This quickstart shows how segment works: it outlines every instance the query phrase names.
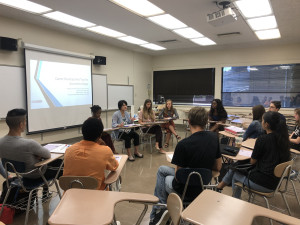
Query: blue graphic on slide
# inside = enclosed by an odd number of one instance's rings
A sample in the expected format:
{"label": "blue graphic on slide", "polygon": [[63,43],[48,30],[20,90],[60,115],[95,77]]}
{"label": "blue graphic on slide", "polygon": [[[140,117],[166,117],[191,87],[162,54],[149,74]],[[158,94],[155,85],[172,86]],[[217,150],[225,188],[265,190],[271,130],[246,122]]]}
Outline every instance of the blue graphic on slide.
{"label": "blue graphic on slide", "polygon": [[46,85],[42,85],[44,84],[39,80],[42,66],[42,62],[41,60],[38,67],[38,71],[37,76],[36,78],[39,83],[42,87],[45,92],[50,99],[54,105],[54,106],[58,107],[62,107],[62,105],[45,86]]}

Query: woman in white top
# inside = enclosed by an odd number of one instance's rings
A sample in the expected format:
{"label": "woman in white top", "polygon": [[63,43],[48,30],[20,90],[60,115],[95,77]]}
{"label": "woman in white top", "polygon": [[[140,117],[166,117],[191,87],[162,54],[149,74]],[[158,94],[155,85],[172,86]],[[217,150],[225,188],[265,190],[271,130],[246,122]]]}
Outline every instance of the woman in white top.
{"label": "woman in white top", "polygon": [[[144,124],[148,122],[154,122],[155,120],[155,115],[152,109],[152,102],[150,99],[146,99],[144,103],[143,109],[140,111],[139,116],[139,122],[140,124]],[[147,132],[148,130],[148,133],[155,134],[156,140],[155,146],[156,150],[160,153],[165,153],[165,152],[162,148],[162,131],[160,126],[158,125],[152,125],[150,129],[148,128],[150,127],[142,128],[143,132]]]}

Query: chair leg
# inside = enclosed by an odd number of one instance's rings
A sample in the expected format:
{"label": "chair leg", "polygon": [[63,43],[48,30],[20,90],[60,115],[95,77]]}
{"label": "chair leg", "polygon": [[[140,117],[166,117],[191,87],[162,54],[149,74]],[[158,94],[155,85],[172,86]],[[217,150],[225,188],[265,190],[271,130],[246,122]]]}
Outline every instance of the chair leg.
{"label": "chair leg", "polygon": [[[269,203],[267,198],[264,196],[263,197],[266,203],[268,209],[270,209]],[[271,225],[273,225],[273,223],[272,219],[269,219]]]}
{"label": "chair leg", "polygon": [[137,223],[136,221],[136,225],[140,225],[142,221],[142,220],[144,217],[147,211],[148,207],[148,205],[146,204],[144,204],[144,209],[139,217]]}
{"label": "chair leg", "polygon": [[291,216],[291,213],[290,208],[288,204],[285,196],[284,193],[281,193],[281,195],[286,205],[289,215]]}
{"label": "chair leg", "polygon": [[298,195],[296,191],[295,185],[293,180],[289,180],[291,181],[294,192],[295,195],[298,203],[300,207],[300,203]]}
{"label": "chair leg", "polygon": [[54,182],[58,193],[60,200],[62,197],[59,186],[56,179],[55,178]]}
{"label": "chair leg", "polygon": [[32,195],[34,190],[31,190],[29,194],[28,200],[27,204],[26,213],[24,224],[25,225],[27,225],[28,222],[29,212],[31,204]]}

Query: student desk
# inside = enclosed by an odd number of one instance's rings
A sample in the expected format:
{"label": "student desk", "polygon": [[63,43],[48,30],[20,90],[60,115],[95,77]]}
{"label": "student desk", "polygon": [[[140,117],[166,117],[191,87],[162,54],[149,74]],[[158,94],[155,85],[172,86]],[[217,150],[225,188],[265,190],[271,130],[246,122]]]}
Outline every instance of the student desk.
{"label": "student desk", "polygon": [[300,224],[300,220],[296,218],[256,205],[216,192],[209,190],[204,190],[182,213],[181,217],[185,220],[193,224],[200,225],[214,225],[218,224],[227,225],[251,225],[254,218],[260,216],[267,217],[286,224],[294,224],[292,225]]}
{"label": "student desk", "polygon": [[35,164],[35,167],[40,167],[44,165],[48,164],[58,159],[63,157],[65,155],[63,154],[55,153],[51,153],[51,157],[48,159],[43,160]]}
{"label": "student desk", "polygon": [[254,149],[255,144],[256,140],[257,139],[252,139],[250,138],[242,142],[242,146],[249,149]]}
{"label": "student desk", "polygon": [[236,160],[240,161],[244,160],[249,159],[251,158],[252,150],[245,148],[241,147],[239,152],[236,156],[232,156],[224,154],[222,154],[222,157],[224,157],[230,160],[230,161],[232,160]]}
{"label": "student desk", "polygon": [[[111,190],[111,184],[112,184],[117,181],[119,180],[120,176],[120,174],[128,158],[128,155],[115,155],[115,157],[117,157],[121,156],[121,161],[120,159],[119,165],[117,169],[118,170],[112,171],[110,171],[110,172],[105,179],[104,183],[109,187],[109,190]],[[119,189],[118,186],[117,184],[117,188]]]}
{"label": "student desk", "polygon": [[156,204],[159,199],[153,195],[140,193],[118,192],[96,190],[80,189],[68,189],[47,222],[51,225],[78,225],[87,224],[91,225],[112,224],[114,217],[114,208],[117,203],[123,201],[128,201],[133,203],[137,203],[144,204],[145,208],[136,224],[140,224],[140,223],[146,212],[149,204]]}

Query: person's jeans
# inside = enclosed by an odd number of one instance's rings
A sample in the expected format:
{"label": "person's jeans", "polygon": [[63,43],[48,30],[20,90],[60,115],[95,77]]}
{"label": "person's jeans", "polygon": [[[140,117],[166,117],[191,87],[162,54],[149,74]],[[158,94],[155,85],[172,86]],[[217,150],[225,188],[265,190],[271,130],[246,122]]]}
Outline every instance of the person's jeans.
{"label": "person's jeans", "polygon": [[[172,183],[172,182],[175,176],[175,169],[171,167],[167,166],[160,166],[157,173],[157,179],[155,188],[154,195],[159,198],[159,203],[166,204],[167,202],[168,195],[173,192],[176,192],[173,190]],[[153,219],[157,210],[160,209],[160,206],[158,206],[154,205],[151,212],[150,217],[150,219]]]}
{"label": "person's jeans", "polygon": [[234,184],[237,182],[239,182],[252,189],[262,192],[270,192],[274,191],[267,188],[266,188],[255,183],[250,180],[244,175],[240,173],[236,172],[230,169],[226,174],[223,179],[222,181],[228,184],[232,182],[232,189],[233,193],[232,196],[236,198],[240,198],[242,189]]}

